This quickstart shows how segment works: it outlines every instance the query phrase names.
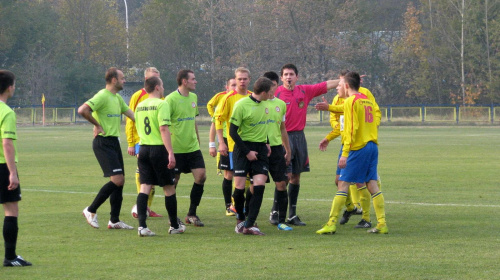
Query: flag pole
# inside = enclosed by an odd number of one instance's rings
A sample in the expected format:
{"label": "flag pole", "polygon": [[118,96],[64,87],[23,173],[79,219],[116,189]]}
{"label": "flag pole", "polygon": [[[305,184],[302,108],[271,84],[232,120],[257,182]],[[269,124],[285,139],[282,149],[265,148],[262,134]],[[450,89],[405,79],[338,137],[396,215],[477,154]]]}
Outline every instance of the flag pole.
{"label": "flag pole", "polygon": [[42,95],[42,101],[41,99],[42,103],[42,125],[45,126],[45,97],[43,93]]}

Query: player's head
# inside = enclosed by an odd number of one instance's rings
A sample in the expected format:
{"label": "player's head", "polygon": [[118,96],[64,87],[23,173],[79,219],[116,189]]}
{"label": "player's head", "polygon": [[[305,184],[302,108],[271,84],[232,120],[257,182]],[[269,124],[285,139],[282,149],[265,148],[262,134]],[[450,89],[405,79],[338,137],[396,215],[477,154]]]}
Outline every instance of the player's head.
{"label": "player's head", "polygon": [[290,89],[295,86],[296,83],[298,79],[298,71],[297,67],[293,64],[285,64],[281,69],[281,79],[282,81],[284,86]]}
{"label": "player's head", "polygon": [[147,79],[153,76],[160,77],[160,73],[158,69],[154,67],[149,67],[145,69],[144,74],[145,79]]}
{"label": "player's head", "polygon": [[177,77],[177,82],[179,87],[185,87],[189,90],[191,91],[196,89],[196,84],[197,82],[193,71],[188,69],[183,69],[178,72]]}
{"label": "player's head", "polygon": [[346,74],[350,72],[350,70],[346,69],[342,70],[341,70],[339,74],[339,78],[341,78],[345,77]]}
{"label": "player's head", "polygon": [[237,85],[236,80],[233,75],[233,77],[228,78],[226,81],[226,85],[225,88],[227,92],[232,91],[236,89]]}
{"label": "player's head", "polygon": [[247,68],[243,67],[238,67],[235,71],[235,78],[237,86],[237,89],[242,90],[247,90],[250,80],[250,72]]}
{"label": "player's head", "polygon": [[277,87],[279,83],[279,77],[277,73],[273,71],[268,71],[263,74],[263,76],[269,79],[273,82],[274,82]]}
{"label": "player's head", "polygon": [[[356,72],[348,72],[344,77],[344,81],[347,86],[348,84],[348,88],[352,90],[358,91],[360,86],[360,80],[361,82],[360,75]],[[345,88],[347,88],[346,86]]]}
{"label": "player's head", "polygon": [[107,85],[113,85],[116,91],[119,91],[123,89],[123,86],[125,82],[125,80],[123,72],[115,67],[110,67],[106,72],[105,76],[105,80]]}
{"label": "player's head", "polygon": [[254,84],[253,88],[254,94],[261,96],[260,100],[267,100],[269,97],[269,92],[273,89],[271,88],[276,88],[271,80],[265,77],[261,77],[257,79],[257,80]]}
{"label": "player's head", "polygon": [[147,93],[150,94],[154,93],[156,91],[160,93],[160,97],[162,97],[164,91],[163,84],[162,80],[158,77],[157,76],[153,76],[145,80],[144,87]]}
{"label": "player's head", "polygon": [[[15,89],[15,76],[11,71],[5,70],[0,70],[0,94],[2,95],[6,93],[8,93],[13,94]],[[10,94],[9,98],[12,96]]]}

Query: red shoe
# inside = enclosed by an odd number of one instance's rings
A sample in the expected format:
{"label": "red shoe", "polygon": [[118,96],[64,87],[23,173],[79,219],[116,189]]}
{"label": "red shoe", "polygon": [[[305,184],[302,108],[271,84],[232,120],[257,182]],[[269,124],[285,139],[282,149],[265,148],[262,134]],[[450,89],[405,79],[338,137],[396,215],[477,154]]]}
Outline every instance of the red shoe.
{"label": "red shoe", "polygon": [[163,216],[157,213],[150,209],[148,209],[149,215],[149,217],[163,217]]}

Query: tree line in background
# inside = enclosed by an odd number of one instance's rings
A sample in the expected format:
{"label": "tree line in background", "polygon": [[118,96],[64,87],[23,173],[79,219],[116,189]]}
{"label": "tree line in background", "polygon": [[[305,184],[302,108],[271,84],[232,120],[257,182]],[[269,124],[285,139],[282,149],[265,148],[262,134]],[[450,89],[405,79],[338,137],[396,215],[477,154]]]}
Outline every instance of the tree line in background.
{"label": "tree line in background", "polygon": [[[0,68],[12,70],[18,75],[17,89],[13,104],[18,106],[40,104],[41,94],[45,94],[48,105],[77,106],[104,86],[104,70],[111,66],[116,66],[124,70],[127,81],[142,81],[144,67],[155,66],[160,70],[167,90],[176,88],[175,75],[180,68],[194,69],[198,81],[197,92],[201,103],[208,101],[213,94],[223,89],[224,82],[238,66],[248,66],[254,78],[269,70],[278,72],[283,63],[297,64],[301,83],[314,83],[337,77],[340,69],[351,69],[366,75],[364,85],[372,91],[381,105],[414,104],[500,104],[500,0],[317,0],[313,1],[287,0],[26,0],[1,0],[0,5]],[[125,29],[126,23],[125,2],[127,6],[129,30]]]}

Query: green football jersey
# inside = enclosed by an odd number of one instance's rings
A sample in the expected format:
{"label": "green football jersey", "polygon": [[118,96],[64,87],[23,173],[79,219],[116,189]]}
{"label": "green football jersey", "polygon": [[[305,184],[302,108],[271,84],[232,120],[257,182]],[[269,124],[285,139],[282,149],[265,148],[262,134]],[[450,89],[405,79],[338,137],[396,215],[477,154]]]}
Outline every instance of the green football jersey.
{"label": "green football jersey", "polygon": [[239,127],[238,132],[243,141],[262,143],[267,143],[268,131],[269,110],[267,106],[267,102],[259,102],[249,97],[244,97],[235,104],[230,121],[233,124]]}
{"label": "green football jersey", "polygon": [[[6,104],[4,102],[0,102],[0,133],[1,139],[9,138],[13,140],[14,149],[15,151],[15,162],[18,162],[17,147],[16,117],[15,112]],[[6,162],[3,146],[3,142],[0,140],[0,163],[5,164]]]}
{"label": "green football jersey", "polygon": [[195,117],[199,115],[197,103],[197,95],[190,92],[188,96],[186,97],[180,94],[181,93],[177,90],[168,95],[165,99],[169,107],[171,124],[170,130],[172,134],[172,144],[174,153],[188,153],[196,151],[200,149],[195,127]]}
{"label": "green football jersey", "polygon": [[281,132],[280,125],[285,122],[286,106],[285,102],[277,98],[274,98],[267,101],[266,100],[268,109],[269,107],[268,134],[269,142],[270,146],[275,146],[282,145]]}
{"label": "green football jersey", "polygon": [[92,115],[99,123],[103,129],[106,135],[99,135],[106,137],[111,136],[120,137],[121,121],[121,117],[122,113],[126,112],[129,108],[124,101],[122,97],[118,94],[114,94],[106,89],[102,89],[90,99],[86,103],[93,110]]}
{"label": "green football jersey", "polygon": [[140,145],[164,145],[161,135],[160,128],[162,126],[171,124],[169,108],[166,102],[158,98],[148,98],[137,105],[135,113],[135,124],[140,140]]}

